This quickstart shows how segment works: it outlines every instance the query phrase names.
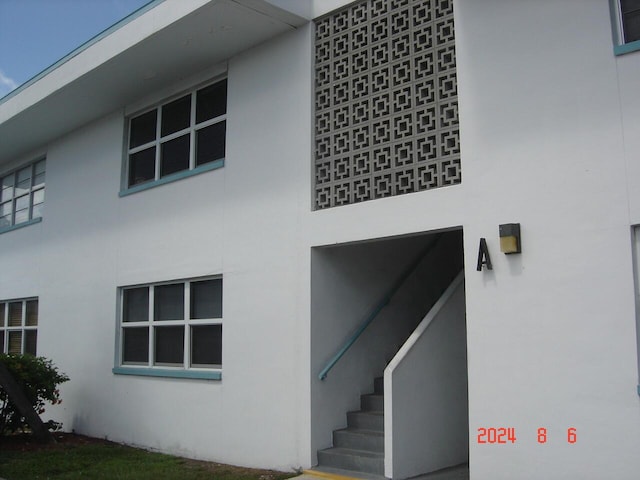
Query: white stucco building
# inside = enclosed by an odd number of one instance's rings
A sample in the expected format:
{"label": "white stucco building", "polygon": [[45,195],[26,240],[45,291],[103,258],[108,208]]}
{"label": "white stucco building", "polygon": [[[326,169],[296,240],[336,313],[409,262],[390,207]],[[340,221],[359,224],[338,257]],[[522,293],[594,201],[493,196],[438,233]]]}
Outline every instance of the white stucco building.
{"label": "white stucco building", "polygon": [[[3,351],[25,351],[51,358],[72,380],[63,386],[63,405],[47,411],[68,430],[200,459],[277,469],[341,467],[401,479],[465,463],[471,479],[636,479],[640,470],[640,399],[638,392],[637,280],[635,226],[640,224],[640,6],[638,1],[380,0],[155,0],[0,100],[0,342]],[[502,254],[499,225],[520,224],[520,253]]]}

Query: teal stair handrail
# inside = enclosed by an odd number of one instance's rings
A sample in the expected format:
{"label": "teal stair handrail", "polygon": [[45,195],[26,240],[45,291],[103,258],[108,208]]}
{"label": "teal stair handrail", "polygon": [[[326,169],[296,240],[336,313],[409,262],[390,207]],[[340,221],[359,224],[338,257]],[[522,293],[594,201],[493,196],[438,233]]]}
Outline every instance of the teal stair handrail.
{"label": "teal stair handrail", "polygon": [[372,310],[360,326],[347,340],[342,347],[326,365],[319,374],[318,377],[321,381],[326,379],[328,374],[336,364],[346,353],[361,335],[390,301],[391,299],[408,278],[415,270],[425,256],[429,254],[438,242],[442,236],[442,233],[437,235],[435,239],[430,243],[404,271],[399,277],[392,287],[381,300]]}

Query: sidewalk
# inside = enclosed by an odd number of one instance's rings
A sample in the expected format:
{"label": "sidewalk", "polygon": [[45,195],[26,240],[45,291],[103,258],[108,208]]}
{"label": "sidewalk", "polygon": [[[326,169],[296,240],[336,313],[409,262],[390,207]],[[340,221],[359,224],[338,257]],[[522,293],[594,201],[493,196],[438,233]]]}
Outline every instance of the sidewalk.
{"label": "sidewalk", "polygon": [[[315,472],[312,470],[307,470],[301,475],[290,480],[381,480],[385,480],[386,477],[361,475],[355,472],[351,474],[347,471],[340,471],[339,473]],[[414,477],[410,480],[469,480],[469,467],[465,464],[444,469],[425,475]]]}

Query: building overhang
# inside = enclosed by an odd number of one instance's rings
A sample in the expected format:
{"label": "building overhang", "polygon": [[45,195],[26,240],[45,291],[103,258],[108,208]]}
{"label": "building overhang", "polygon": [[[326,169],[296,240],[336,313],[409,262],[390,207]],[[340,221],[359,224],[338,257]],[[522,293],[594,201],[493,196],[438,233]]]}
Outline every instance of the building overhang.
{"label": "building overhang", "polygon": [[308,20],[276,6],[265,0],[205,0],[175,1],[155,0],[77,49],[22,86],[0,100],[0,164],[8,162],[35,149],[43,148],[49,142],[102,116],[115,111],[159,89],[213,66],[245,50],[276,36],[304,25]]}

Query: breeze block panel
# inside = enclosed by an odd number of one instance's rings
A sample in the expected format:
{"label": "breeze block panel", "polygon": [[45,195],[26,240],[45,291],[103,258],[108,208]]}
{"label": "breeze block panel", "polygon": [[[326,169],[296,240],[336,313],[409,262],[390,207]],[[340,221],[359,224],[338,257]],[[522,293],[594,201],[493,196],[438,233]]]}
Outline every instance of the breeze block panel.
{"label": "breeze block panel", "polygon": [[319,19],[315,23],[315,210],[420,191],[461,183],[461,173],[453,0],[363,0]]}

